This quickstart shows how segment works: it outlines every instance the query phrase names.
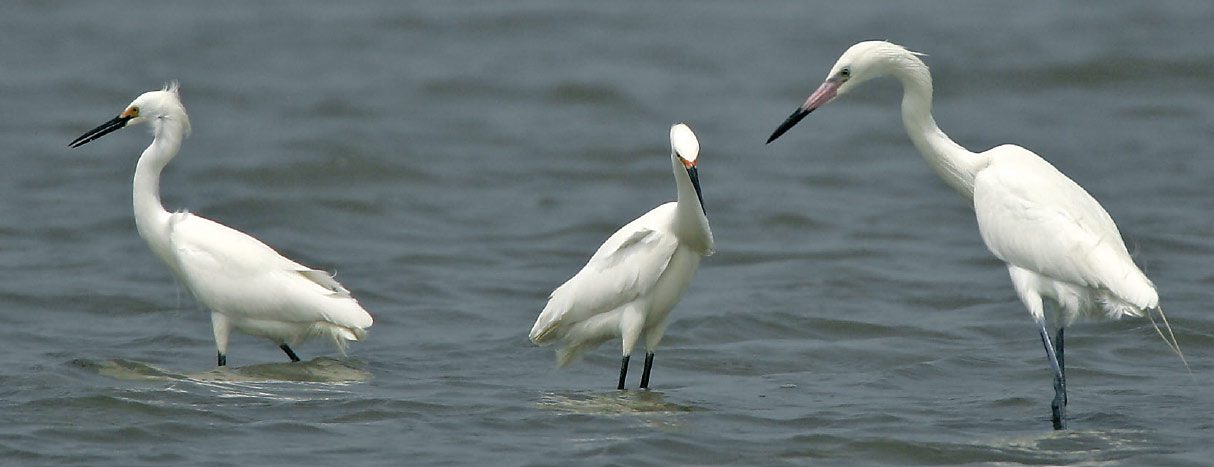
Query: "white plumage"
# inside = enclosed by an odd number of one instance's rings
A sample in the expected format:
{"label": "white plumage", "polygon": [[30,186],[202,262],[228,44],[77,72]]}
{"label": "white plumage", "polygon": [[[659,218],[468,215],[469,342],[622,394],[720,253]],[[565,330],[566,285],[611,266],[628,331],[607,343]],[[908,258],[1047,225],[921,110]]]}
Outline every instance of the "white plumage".
{"label": "white plumage", "polygon": [[1064,312],[1060,326],[1069,325],[1080,317],[1100,317],[1119,318],[1123,315],[1142,316],[1144,311],[1158,306],[1158,296],[1152,283],[1134,263],[1112,218],[1086,191],[1038,156],[1020,147],[1007,145],[983,153],[991,162],[975,176],[974,206],[981,235],[989,250],[1008,265],[1018,292],[1035,319],[1044,319],[1039,296],[1054,299]]}
{"label": "white plumage", "polygon": [[629,223],[610,236],[577,274],[553,291],[547,304],[537,319],[529,335],[534,343],[542,345],[562,340],[564,345],[557,352],[558,364],[564,366],[584,352],[610,339],[621,338],[623,358],[618,388],[623,389],[629,356],[639,339],[644,338],[647,351],[641,387],[647,388],[655,349],[663,336],[670,312],[682,297],[697,269],[701,258],[712,254],[714,246],[712,235],[701,201],[697,170],[699,146],[696,137],[686,125],[680,124],[671,128],[672,163],[679,200],[661,205]]}
{"label": "white plumage", "polygon": [[[773,141],[814,110],[869,79],[889,75],[903,83],[902,117],[909,136],[928,164],[948,185],[972,203],[982,238],[989,250],[1007,265],[1016,292],[1036,322],[1055,378],[1055,398],[1052,404],[1054,427],[1063,429],[1066,400],[1063,329],[1081,317],[1149,316],[1152,310],[1164,318],[1154,286],[1133,261],[1112,218],[1090,194],[1043,159],[1021,146],[1005,145],[974,154],[954,142],[940,130],[931,114],[932,84],[930,73],[918,54],[886,41],[867,41],[852,46],[837,61],[823,84],[767,139]],[[1057,316],[1047,316],[1042,302],[1047,299],[1056,303]],[[1169,327],[1169,346],[1184,360]],[[1051,342],[1049,327],[1058,331]]]}
{"label": "white plumage", "polygon": [[138,159],[134,178],[133,199],[137,229],[152,250],[170,269],[174,275],[194,296],[211,310],[219,366],[225,366],[229,335],[232,329],[267,338],[278,344],[294,362],[299,359],[290,347],[314,336],[327,336],[344,352],[346,341],[361,340],[374,321],[344,287],[325,272],[311,269],[282,256],[265,244],[244,233],[185,211],[171,213],[165,210],[159,199],[159,179],[161,171],[176,154],[191,125],[180,101],[176,85],[162,90],[145,93],[137,98],[117,117],[78,138],[69,146],[77,147],[125,126],[151,122],[154,140]]}

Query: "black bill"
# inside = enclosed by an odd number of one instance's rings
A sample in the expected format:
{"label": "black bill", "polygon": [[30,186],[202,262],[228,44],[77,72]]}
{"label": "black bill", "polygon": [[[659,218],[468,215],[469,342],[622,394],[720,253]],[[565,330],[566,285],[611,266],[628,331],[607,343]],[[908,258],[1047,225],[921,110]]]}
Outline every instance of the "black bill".
{"label": "black bill", "polygon": [[706,209],[704,206],[701,190],[700,184],[698,178],[698,168],[694,166],[686,169],[688,173],[690,179],[696,192],[698,200],[705,215],[706,215]]}
{"label": "black bill", "polygon": [[123,128],[133,117],[125,117],[120,115],[85,133],[67,145],[71,148],[75,148],[90,142],[119,129]]}

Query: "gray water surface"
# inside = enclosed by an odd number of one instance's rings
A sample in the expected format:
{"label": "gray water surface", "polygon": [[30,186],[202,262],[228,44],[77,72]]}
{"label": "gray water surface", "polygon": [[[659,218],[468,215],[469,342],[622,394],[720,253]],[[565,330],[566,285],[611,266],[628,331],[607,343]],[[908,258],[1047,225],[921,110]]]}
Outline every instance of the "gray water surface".
{"label": "gray water surface", "polygon": [[[778,465],[965,464],[1210,465],[1214,456],[1214,320],[1210,313],[1214,273],[1214,4],[1207,2],[690,2],[246,2],[24,2],[6,3],[0,25],[0,343],[0,465]],[[937,121],[956,141],[975,151],[1010,142],[1033,149],[1089,190],[1116,219],[1138,263],[1156,283],[1192,375],[1143,319],[1079,324],[1067,332],[1070,431],[1049,430],[1050,374],[1033,323],[1013,293],[1004,267],[982,246],[970,208],[931,173],[903,133],[896,81],[876,81],[816,112],[773,145],[761,143],[817,85],[843,49],[865,39],[888,39],[924,52],[935,74]],[[164,201],[250,233],[302,263],[332,271],[376,317],[368,339],[343,356],[319,341],[296,348],[306,362],[292,366],[268,340],[233,335],[228,370],[216,370],[209,317],[148,251],[134,229],[129,196],[134,160],[151,139],[143,129],[127,130],[71,151],[67,142],[117,113],[135,96],[177,78],[195,130],[163,179]],[[525,336],[550,291],[577,271],[611,231],[674,195],[666,130],[677,121],[689,122],[701,141],[700,178],[719,253],[706,259],[670,325],[656,360],[652,391],[614,391],[619,345],[607,344],[568,369],[554,370],[552,351],[533,347]]]}

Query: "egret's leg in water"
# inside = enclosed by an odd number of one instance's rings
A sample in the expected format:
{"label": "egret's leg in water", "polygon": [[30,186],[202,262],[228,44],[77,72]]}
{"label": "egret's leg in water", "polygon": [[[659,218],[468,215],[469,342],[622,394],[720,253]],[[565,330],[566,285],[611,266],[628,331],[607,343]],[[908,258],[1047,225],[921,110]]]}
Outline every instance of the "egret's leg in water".
{"label": "egret's leg in water", "polygon": [[217,352],[217,365],[221,367],[226,366],[226,355],[221,352]]}
{"label": "egret's leg in water", "polygon": [[1051,342],[1045,321],[1038,321],[1041,338],[1045,348],[1051,369],[1054,376],[1054,384],[1055,396],[1051,403],[1052,413],[1052,419],[1054,430],[1060,430],[1065,429],[1065,417],[1066,395],[1065,383],[1060,364],[1060,359],[1056,353],[1054,345]]}
{"label": "egret's leg in water", "polygon": [[643,372],[640,384],[640,388],[644,389],[648,389],[650,375],[654,357],[654,353],[647,351],[645,359]]}
{"label": "egret's leg in water", "polygon": [[668,321],[664,319],[645,333],[645,338],[646,350],[646,354],[640,388],[644,389],[648,389],[654,356],[654,352],[664,335]]}
{"label": "egret's leg in water", "polygon": [[292,362],[299,362],[300,358],[296,354],[285,342],[279,346],[285,352]]}
{"label": "egret's leg in water", "polygon": [[[1062,381],[1064,389],[1066,385],[1065,367],[1064,348],[1064,327],[1060,327],[1056,334],[1056,337],[1054,342],[1055,348],[1055,352],[1062,377]],[[1067,396],[1064,391],[1063,398],[1063,405],[1067,405]]]}
{"label": "egret's leg in water", "polygon": [[622,359],[620,371],[619,375],[618,390],[625,390],[625,380],[627,372],[630,356],[625,354]]}

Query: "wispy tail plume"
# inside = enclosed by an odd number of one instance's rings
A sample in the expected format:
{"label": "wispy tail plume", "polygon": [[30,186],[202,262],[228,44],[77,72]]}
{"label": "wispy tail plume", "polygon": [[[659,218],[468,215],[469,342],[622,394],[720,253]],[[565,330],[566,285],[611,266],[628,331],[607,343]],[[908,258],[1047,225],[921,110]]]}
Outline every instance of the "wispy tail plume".
{"label": "wispy tail plume", "polygon": [[1173,352],[1177,354],[1189,373],[1192,374],[1191,369],[1178,345],[1176,339],[1164,313],[1160,305],[1153,309],[1159,314],[1165,326],[1164,327],[1167,331],[1167,336],[1165,336],[1161,329],[1157,324],[1152,315],[1150,309],[1144,311],[1157,333],[1165,342]]}

